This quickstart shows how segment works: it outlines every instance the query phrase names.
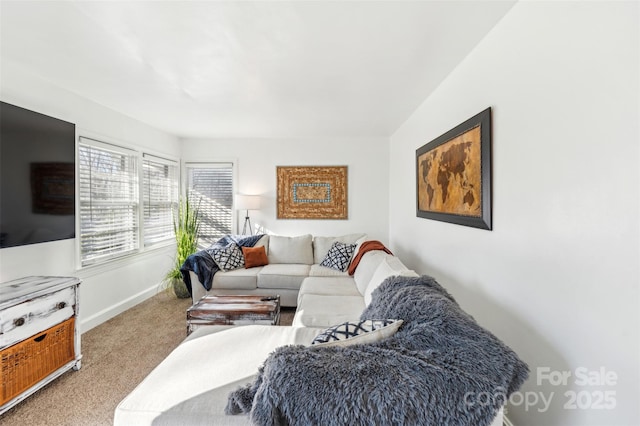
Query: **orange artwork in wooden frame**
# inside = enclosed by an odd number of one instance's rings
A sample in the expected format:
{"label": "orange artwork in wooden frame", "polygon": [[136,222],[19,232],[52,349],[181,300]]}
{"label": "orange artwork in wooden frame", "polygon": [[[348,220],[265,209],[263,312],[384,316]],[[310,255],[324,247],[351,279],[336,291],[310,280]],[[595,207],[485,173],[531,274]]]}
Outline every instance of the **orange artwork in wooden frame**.
{"label": "orange artwork in wooden frame", "polygon": [[347,219],[348,215],[347,166],[277,166],[277,219]]}

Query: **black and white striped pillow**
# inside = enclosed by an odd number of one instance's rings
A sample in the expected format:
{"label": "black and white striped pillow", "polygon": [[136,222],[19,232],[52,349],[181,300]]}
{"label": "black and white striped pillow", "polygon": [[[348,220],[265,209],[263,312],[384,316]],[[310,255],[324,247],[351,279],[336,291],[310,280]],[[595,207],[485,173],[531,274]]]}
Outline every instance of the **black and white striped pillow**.
{"label": "black and white striped pillow", "polygon": [[376,342],[391,336],[397,331],[402,324],[404,320],[390,319],[381,319],[379,320],[364,320],[356,322],[347,322],[328,328],[314,338],[311,344],[315,346],[346,346],[358,344],[363,344]]}

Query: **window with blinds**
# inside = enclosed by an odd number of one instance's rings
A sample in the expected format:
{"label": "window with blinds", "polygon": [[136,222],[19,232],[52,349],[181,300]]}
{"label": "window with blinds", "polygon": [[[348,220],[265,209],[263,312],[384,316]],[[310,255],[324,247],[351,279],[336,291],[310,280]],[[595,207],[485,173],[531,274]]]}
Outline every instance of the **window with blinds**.
{"label": "window with blinds", "polygon": [[139,201],[138,154],[134,151],[81,137],[78,150],[80,223],[80,254],[82,267],[106,260],[121,256],[137,251],[139,247]]}
{"label": "window with blinds", "polygon": [[233,199],[233,163],[186,163],[185,168],[187,188],[190,200],[199,205],[200,217],[200,231],[199,246],[207,247],[223,236],[232,233],[233,219],[232,213]]}
{"label": "window with blinds", "polygon": [[177,162],[149,155],[143,154],[143,194],[144,246],[148,247],[174,238],[173,218],[172,210],[177,207],[179,190],[178,179],[178,166]]}

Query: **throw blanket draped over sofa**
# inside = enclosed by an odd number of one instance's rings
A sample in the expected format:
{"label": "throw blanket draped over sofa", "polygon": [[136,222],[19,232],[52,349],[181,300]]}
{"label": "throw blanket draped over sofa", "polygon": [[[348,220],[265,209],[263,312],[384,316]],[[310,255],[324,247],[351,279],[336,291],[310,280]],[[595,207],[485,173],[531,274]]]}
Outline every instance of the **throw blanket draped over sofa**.
{"label": "throw blanket draped over sofa", "polygon": [[192,286],[189,271],[193,271],[197,275],[199,280],[206,289],[210,290],[214,274],[219,271],[219,268],[211,255],[211,251],[218,248],[226,247],[232,244],[236,244],[240,247],[252,247],[262,238],[264,234],[247,236],[231,235],[224,236],[207,249],[199,251],[189,256],[185,261],[180,270],[182,274],[184,282],[190,294],[192,294]]}
{"label": "throw blanket draped over sofa", "polygon": [[401,319],[405,322],[395,335],[376,343],[325,347],[290,345],[278,348],[267,358],[255,381],[231,393],[225,411],[229,414],[249,413],[251,422],[258,425],[292,425],[313,424],[352,425],[356,424],[449,425],[489,425],[511,393],[518,389],[528,376],[528,367],[513,351],[461,309],[452,296],[430,276],[412,277],[393,276],[387,279],[374,291],[371,304],[362,312],[361,319]]}

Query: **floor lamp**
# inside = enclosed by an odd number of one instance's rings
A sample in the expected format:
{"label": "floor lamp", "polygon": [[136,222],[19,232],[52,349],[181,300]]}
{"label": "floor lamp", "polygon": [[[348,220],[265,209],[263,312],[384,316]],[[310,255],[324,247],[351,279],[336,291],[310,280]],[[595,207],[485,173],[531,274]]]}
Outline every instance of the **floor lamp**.
{"label": "floor lamp", "polygon": [[249,210],[258,210],[260,206],[260,197],[256,195],[236,195],[236,210],[245,210],[245,219],[243,228],[242,235],[246,235],[248,228],[249,235],[253,235],[252,228],[249,215]]}

